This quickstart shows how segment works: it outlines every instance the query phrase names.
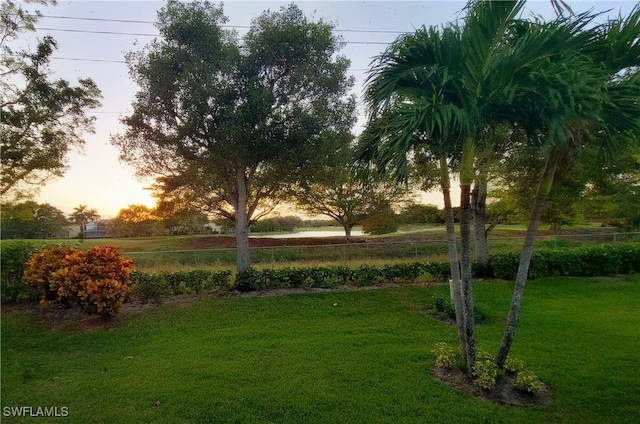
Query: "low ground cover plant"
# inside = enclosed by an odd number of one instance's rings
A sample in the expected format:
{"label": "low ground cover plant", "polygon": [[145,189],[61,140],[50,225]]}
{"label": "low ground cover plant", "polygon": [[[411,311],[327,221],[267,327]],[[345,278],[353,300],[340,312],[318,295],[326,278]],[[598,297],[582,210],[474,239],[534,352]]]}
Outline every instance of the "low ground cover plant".
{"label": "low ground cover plant", "polygon": [[[490,391],[495,388],[498,381],[503,378],[511,378],[514,386],[518,390],[532,394],[538,393],[544,386],[536,374],[532,371],[526,368],[524,361],[516,358],[508,357],[506,361],[503,369],[499,369],[495,362],[493,357],[487,352],[483,350],[479,350],[477,356],[477,360],[471,372],[472,380],[475,385],[485,390]],[[459,352],[446,342],[438,342],[432,351],[435,355],[435,359],[436,367],[449,368],[447,369],[460,368],[464,368],[464,361]]]}

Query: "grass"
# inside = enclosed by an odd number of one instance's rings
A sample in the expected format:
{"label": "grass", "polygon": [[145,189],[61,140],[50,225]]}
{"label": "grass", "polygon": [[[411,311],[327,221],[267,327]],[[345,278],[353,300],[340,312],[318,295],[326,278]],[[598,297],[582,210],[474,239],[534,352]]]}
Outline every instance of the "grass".
{"label": "grass", "polygon": [[[514,356],[524,360],[554,392],[554,403],[548,408],[520,408],[499,406],[469,397],[435,380],[431,373],[435,361],[431,351],[437,341],[456,343],[455,329],[431,318],[423,312],[433,304],[434,294],[447,295],[448,287],[405,287],[356,292],[335,292],[260,298],[207,298],[188,305],[165,305],[121,318],[114,328],[96,331],[54,330],[19,312],[2,311],[2,406],[67,406],[70,416],[58,420],[67,423],[398,423],[630,423],[639,417],[638,324],[640,320],[640,276],[592,279],[560,278],[531,281],[527,287],[520,326],[514,345]],[[509,282],[476,282],[475,299],[487,318],[478,331],[481,349],[495,351],[500,338],[513,284]],[[29,420],[3,417],[3,423],[21,423]]]}

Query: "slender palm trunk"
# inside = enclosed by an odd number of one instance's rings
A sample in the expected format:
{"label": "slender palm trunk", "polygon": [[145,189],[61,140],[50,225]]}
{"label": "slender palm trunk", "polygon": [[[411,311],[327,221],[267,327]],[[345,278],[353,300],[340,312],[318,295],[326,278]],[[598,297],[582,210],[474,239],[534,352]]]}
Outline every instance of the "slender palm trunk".
{"label": "slender palm trunk", "polygon": [[461,351],[466,357],[467,347],[464,324],[464,317],[463,313],[464,307],[462,296],[460,265],[458,260],[457,245],[455,234],[454,218],[450,192],[450,183],[447,159],[443,156],[440,160],[440,178],[441,190],[443,194],[445,222],[446,228],[451,275],[450,288],[450,296],[455,308],[457,328],[460,342]]}
{"label": "slender palm trunk", "polygon": [[243,168],[237,169],[237,189],[238,196],[237,198],[235,226],[236,237],[237,271],[239,273],[250,269],[249,243],[249,219],[247,211],[248,197],[248,190],[246,176]]}
{"label": "slender palm trunk", "polygon": [[470,222],[471,213],[470,210],[470,184],[461,184],[460,232],[461,238],[461,283],[463,302],[464,306],[463,313],[465,337],[467,348],[465,354],[469,373],[471,371],[476,359],[475,330],[474,309],[473,300],[470,237],[471,239]]}
{"label": "slender palm trunk", "polygon": [[478,175],[471,196],[471,207],[473,216],[474,228],[474,239],[475,257],[480,267],[484,270],[488,269],[489,262],[490,250],[488,242],[488,232],[486,226],[486,211],[487,187],[487,175],[486,173]]}
{"label": "slender palm trunk", "polygon": [[472,280],[471,249],[470,243],[471,239],[471,213],[470,194],[474,171],[473,164],[475,156],[473,143],[471,139],[467,139],[464,144],[461,165],[460,225],[461,245],[461,282],[464,307],[463,313],[464,323],[465,337],[467,348],[465,352],[468,373],[472,372],[476,359],[475,328]]}
{"label": "slender palm trunk", "polygon": [[558,152],[552,152],[548,158],[537,192],[535,200],[531,212],[527,231],[524,242],[517,274],[509,313],[505,330],[499,350],[496,359],[496,364],[501,368],[503,367],[511,348],[519,320],[521,305],[530,264],[534,248],[535,239],[540,222],[545,201],[551,189],[558,161]]}

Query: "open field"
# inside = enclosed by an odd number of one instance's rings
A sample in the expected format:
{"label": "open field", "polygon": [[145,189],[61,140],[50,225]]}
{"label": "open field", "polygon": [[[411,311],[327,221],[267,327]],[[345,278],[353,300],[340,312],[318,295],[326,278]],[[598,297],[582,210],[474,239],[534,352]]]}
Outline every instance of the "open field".
{"label": "open field", "polygon": [[[411,226],[396,234],[381,236],[359,236],[351,243],[346,243],[343,237],[292,237],[270,238],[253,235],[250,240],[252,264],[257,268],[299,266],[314,266],[330,264],[340,264],[354,267],[364,263],[371,264],[384,264],[402,261],[431,260],[448,260],[444,227]],[[150,272],[173,271],[195,269],[235,269],[236,256],[234,235],[201,235],[197,236],[179,236],[108,239],[86,239],[78,246],[82,249],[107,244],[116,246],[125,252],[125,256],[134,260],[138,270]],[[558,234],[542,230],[537,242],[537,248],[553,249],[624,241],[640,240],[640,233],[622,234],[611,228],[601,228],[595,225],[571,227]],[[489,241],[493,253],[520,250],[525,229],[520,226],[500,226],[491,233]],[[78,240],[67,240],[28,241],[37,244],[57,244],[74,245]],[[335,231],[336,227],[325,228]]]}
{"label": "open field", "polygon": [[[329,423],[632,423],[640,413],[639,335],[640,309],[640,276],[589,279],[557,278],[529,282],[513,354],[524,361],[553,391],[552,406],[523,408],[501,406],[471,398],[437,381],[431,373],[435,361],[431,351],[438,340],[456,344],[456,329],[426,315],[435,294],[447,295],[447,286],[422,287],[412,286],[353,292],[333,292],[272,297],[239,297],[203,298],[190,303],[168,304],[124,316],[115,322],[88,331],[83,323],[69,322],[63,328],[37,307],[4,307],[2,313],[2,406],[66,407],[69,416],[45,422],[86,423]],[[494,352],[498,345],[513,284],[505,282],[475,283],[475,300],[488,319],[478,330],[480,348]],[[35,420],[4,416],[3,423],[21,423]]]}

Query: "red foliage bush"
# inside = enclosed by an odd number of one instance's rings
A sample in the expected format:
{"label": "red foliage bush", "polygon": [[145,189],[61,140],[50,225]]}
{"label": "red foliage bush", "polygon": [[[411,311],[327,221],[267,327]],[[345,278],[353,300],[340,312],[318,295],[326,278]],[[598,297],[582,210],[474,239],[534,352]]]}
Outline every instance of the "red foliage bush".
{"label": "red foliage bush", "polygon": [[48,249],[33,256],[28,262],[29,268],[25,273],[25,280],[26,284],[39,287],[44,291],[41,303],[46,304],[53,302],[61,303],[69,306],[77,304],[83,312],[90,314],[96,313],[105,318],[110,318],[119,313],[126,298],[131,284],[130,274],[134,267],[133,261],[122,258],[121,253],[118,249],[112,246],[97,246],[85,252],[79,251],[72,248],[57,248]]}

